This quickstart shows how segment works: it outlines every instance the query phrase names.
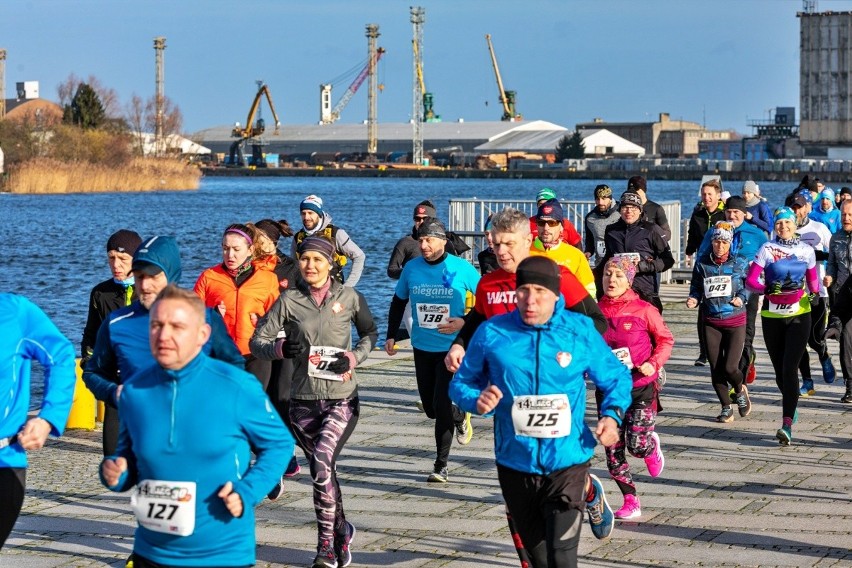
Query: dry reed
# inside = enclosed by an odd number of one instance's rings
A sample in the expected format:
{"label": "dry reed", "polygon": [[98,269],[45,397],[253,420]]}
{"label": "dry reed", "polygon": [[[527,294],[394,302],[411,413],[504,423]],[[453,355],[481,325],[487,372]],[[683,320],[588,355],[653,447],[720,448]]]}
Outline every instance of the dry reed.
{"label": "dry reed", "polygon": [[189,190],[198,188],[201,175],[200,169],[179,159],[168,159],[134,158],[127,165],[115,167],[85,162],[68,163],[46,158],[27,161],[10,169],[5,190],[12,193],[69,193],[114,192],[169,190]]}

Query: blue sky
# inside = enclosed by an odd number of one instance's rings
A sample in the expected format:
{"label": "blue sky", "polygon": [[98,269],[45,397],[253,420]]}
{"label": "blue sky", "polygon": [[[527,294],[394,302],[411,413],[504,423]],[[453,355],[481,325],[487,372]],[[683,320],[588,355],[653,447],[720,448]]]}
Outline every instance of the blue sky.
{"label": "blue sky", "polygon": [[[543,119],[568,127],[599,117],[614,121],[645,121],[663,112],[713,128],[732,128],[748,134],[747,119],[767,118],[771,108],[798,105],[800,0],[433,0],[420,3],[385,0],[264,0],[4,0],[0,5],[0,48],[7,49],[6,94],[11,98],[17,81],[39,80],[42,98],[56,99],[56,87],[72,73],[83,78],[92,75],[116,90],[123,104],[135,93],[146,99],[154,94],[154,36],[166,36],[165,67],[166,94],[182,108],[185,132],[245,120],[259,78],[267,82],[283,125],[315,123],[319,115],[319,86],[366,60],[365,24],[378,23],[381,35],[377,44],[388,50],[378,72],[384,88],[377,101],[380,122],[406,122],[411,116],[412,94],[410,5],[425,7],[424,70],[427,89],[435,95],[435,111],[446,120],[497,120],[502,115],[484,34],[491,33],[505,87],[518,92],[518,109],[526,119]],[[340,122],[357,123],[367,118],[366,84],[343,111]],[[818,0],[818,10],[852,11],[852,0]],[[337,103],[349,80],[334,86],[333,102]]]}

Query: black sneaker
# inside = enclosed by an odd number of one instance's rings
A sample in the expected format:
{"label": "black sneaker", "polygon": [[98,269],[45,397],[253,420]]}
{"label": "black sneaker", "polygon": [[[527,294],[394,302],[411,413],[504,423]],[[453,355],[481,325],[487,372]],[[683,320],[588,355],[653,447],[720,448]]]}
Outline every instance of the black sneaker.
{"label": "black sneaker", "polygon": [[346,521],[347,535],[342,538],[342,543],[335,542],[335,551],[337,558],[339,567],[344,568],[350,565],[352,561],[351,544],[353,542],[356,531],[355,527],[348,521]]}
{"label": "black sneaker", "polygon": [[281,497],[284,493],[284,478],[283,476],[279,478],[274,487],[268,492],[267,497],[269,500],[274,501]]}
{"label": "black sneaker", "polygon": [[338,563],[336,555],[332,545],[327,541],[323,541],[321,545],[318,547],[318,551],[311,568],[338,568]]}
{"label": "black sneaker", "polygon": [[707,358],[703,356],[699,356],[694,362],[694,366],[706,366],[708,363]]}
{"label": "black sneaker", "polygon": [[427,482],[444,483],[448,483],[448,469],[445,465],[444,467],[435,466],[433,472],[427,477]]}

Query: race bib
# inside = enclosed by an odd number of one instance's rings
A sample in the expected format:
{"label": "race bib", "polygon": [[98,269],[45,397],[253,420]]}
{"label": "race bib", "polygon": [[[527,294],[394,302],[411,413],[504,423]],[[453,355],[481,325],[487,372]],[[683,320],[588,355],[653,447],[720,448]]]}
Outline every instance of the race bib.
{"label": "race bib", "polygon": [[616,358],[626,366],[628,370],[632,370],[634,367],[630,353],[629,349],[626,347],[621,348],[611,349]]}
{"label": "race bib", "polygon": [[311,346],[308,358],[308,375],[314,378],[337,381],[343,381],[343,375],[339,375],[327,370],[328,365],[337,360],[337,355],[345,352],[344,350],[336,347],[318,346]]}
{"label": "race bib", "polygon": [[612,258],[617,261],[623,258],[629,260],[634,264],[638,264],[641,259],[641,255],[638,253],[620,253],[614,254]]}
{"label": "race bib", "polygon": [[516,435],[538,438],[556,438],[568,436],[571,430],[571,411],[568,399],[566,394],[555,394],[551,395],[538,395],[518,396],[514,398],[512,409],[512,418]]}
{"label": "race bib", "polygon": [[713,276],[704,279],[704,289],[705,297],[709,298],[727,297],[731,296],[732,286],[731,276]]}
{"label": "race bib", "polygon": [[449,304],[428,304],[418,303],[416,308],[417,310],[417,318],[418,324],[421,329],[435,329],[440,325],[446,323],[449,316],[449,312],[450,308]]}
{"label": "race bib", "polygon": [[601,240],[596,242],[596,255],[600,258],[602,258],[606,253],[606,248],[605,241]]}
{"label": "race bib", "polygon": [[768,302],[769,312],[776,314],[780,316],[791,316],[796,314],[800,311],[800,306],[799,302],[796,302],[788,304],[777,304],[769,300]]}
{"label": "race bib", "polygon": [[188,536],[194,532],[197,495],[195,482],[181,482],[154,480],[144,480],[138,483],[131,497],[131,507],[140,526],[153,531],[181,536]]}

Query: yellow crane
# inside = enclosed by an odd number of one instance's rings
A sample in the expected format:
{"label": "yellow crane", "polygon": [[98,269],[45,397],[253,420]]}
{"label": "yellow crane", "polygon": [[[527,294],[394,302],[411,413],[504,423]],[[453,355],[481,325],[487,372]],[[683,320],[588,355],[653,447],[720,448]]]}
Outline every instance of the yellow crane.
{"label": "yellow crane", "polygon": [[516,112],[515,106],[516,96],[516,91],[506,91],[504,88],[497,61],[491,40],[490,34],[485,35],[490,55],[498,86],[499,100],[503,107],[504,112],[501,118],[504,121],[509,121],[522,120],[522,116]]}
{"label": "yellow crane", "polygon": [[416,73],[422,95],[423,118],[424,122],[441,122],[440,116],[435,114],[433,108],[433,94],[426,91],[422,68],[422,61],[418,50],[417,41],[413,39],[412,44],[414,54],[416,69]]}
{"label": "yellow crane", "polygon": [[[274,134],[279,134],[280,124],[268,86],[262,81],[257,81],[258,90],[250,107],[245,126],[241,127],[237,122],[232,131],[232,137],[239,138],[231,144],[229,164],[235,166],[247,166],[243,150],[243,146],[246,142],[261,135],[265,132],[265,120],[259,116],[255,122],[255,115],[259,112],[261,100],[265,96],[270,108],[275,124]],[[262,167],[266,165],[263,160],[262,143],[260,139],[252,141],[252,165]]]}

